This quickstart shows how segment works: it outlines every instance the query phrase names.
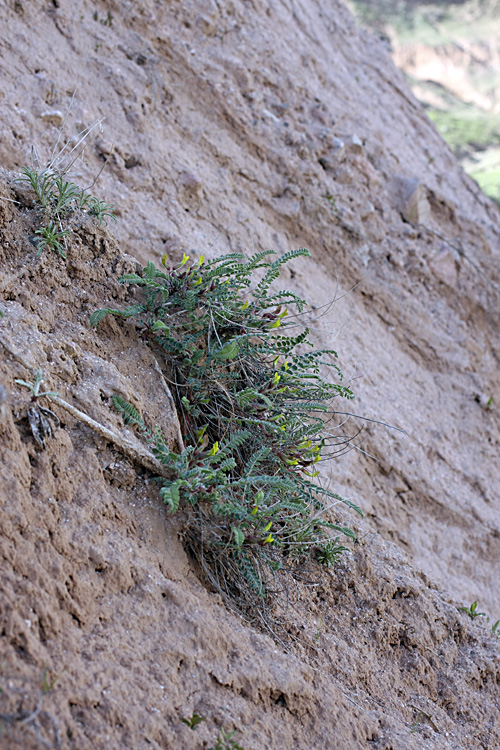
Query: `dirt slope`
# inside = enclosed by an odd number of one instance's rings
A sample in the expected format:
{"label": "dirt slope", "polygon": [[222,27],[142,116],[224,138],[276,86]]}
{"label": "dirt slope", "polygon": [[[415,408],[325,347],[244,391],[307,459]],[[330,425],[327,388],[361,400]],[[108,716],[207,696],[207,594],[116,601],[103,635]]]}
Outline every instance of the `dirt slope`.
{"label": "dirt slope", "polygon": [[[0,382],[7,391],[0,427],[2,588],[0,596],[1,714],[18,689],[36,706],[44,672],[58,683],[42,696],[44,714],[0,737],[8,748],[30,731],[38,747],[58,728],[63,748],[212,747],[219,727],[240,730],[233,738],[245,748],[494,748],[500,746],[498,647],[483,618],[473,621],[456,608],[478,598],[480,610],[500,617],[497,574],[500,549],[498,482],[498,304],[500,224],[497,211],[459,167],[377,41],[358,29],[342,5],[231,3],[61,3],[14,2],[1,6],[0,163],[9,170],[28,163],[31,144],[47,160],[76,83],[78,87],[64,133],[69,138],[102,116],[106,130],[89,138],[84,158],[73,167],[73,178],[86,187],[110,157],[94,191],[117,206],[116,243],[89,219],[76,219],[67,262],[48,252],[37,260],[30,240],[37,224],[29,199],[5,172],[1,186]],[[331,575],[315,573],[315,587],[298,584],[280,615],[294,640],[288,648],[246,625],[204,588],[180,544],[178,521],[166,516],[148,472],[130,464],[114,446],[59,407],[53,407],[61,422],[43,451],[32,439],[24,413],[30,394],[13,381],[41,367],[50,389],[100,423],[125,431],[110,407],[111,394],[121,392],[177,437],[172,405],[152,358],[130,326],[107,322],[92,332],[87,319],[95,308],[124,301],[125,290],[115,282],[117,274],[164,253],[303,248],[310,248],[313,262],[295,262],[286,283],[320,306],[339,297],[331,312],[315,324],[316,342],[336,346],[357,396],[356,413],[403,428],[409,437],[368,422],[361,447],[377,460],[354,451],[331,465],[334,488],[363,506],[367,517],[358,527],[360,541]],[[180,722],[195,712],[206,719],[195,732]]]}

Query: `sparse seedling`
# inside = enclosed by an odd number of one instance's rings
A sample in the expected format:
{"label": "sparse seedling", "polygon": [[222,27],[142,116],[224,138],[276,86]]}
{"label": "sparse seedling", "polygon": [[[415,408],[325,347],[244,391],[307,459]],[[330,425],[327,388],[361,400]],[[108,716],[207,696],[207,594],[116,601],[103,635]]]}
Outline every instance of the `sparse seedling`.
{"label": "sparse seedling", "polygon": [[208,750],[243,750],[245,749],[241,746],[234,740],[232,738],[236,732],[236,729],[230,732],[226,732],[223,728],[221,728],[219,737],[215,746]]}
{"label": "sparse seedling", "polygon": [[[202,258],[189,266],[187,256],[173,268],[164,257],[161,271],[149,262],[142,275],[128,274],[119,281],[143,289],[143,300],[122,310],[107,308],[96,311],[90,318],[94,327],[107,315],[134,320],[146,341],[165,352],[186,448],[180,454],[170,450],[160,429],[152,430],[134,408],[118,396],[112,401],[128,423],[136,425],[150,444],[157,459],[166,467],[172,479],[160,479],[162,498],[172,512],[182,509],[188,514],[186,540],[214,587],[233,601],[263,596],[267,581],[284,565],[308,556],[330,566],[344,548],[330,534],[331,530],[355,539],[354,531],[325,517],[330,507],[343,503],[362,515],[359,508],[318,482],[319,463],[346,449],[349,439],[324,428],[333,419],[332,398],[352,398],[351,390],[341,383],[342,376],[333,350],[313,350],[308,338],[309,329],[299,323],[305,302],[290,291],[271,292],[270,287],[286,262],[309,252],[299,249],[270,262],[268,252],[260,253],[247,260],[237,253],[206,262]],[[254,272],[260,272],[261,282],[253,282]],[[328,371],[337,378],[326,381]],[[292,336],[284,329],[295,329]]]}
{"label": "sparse seedling", "polygon": [[55,686],[66,669],[66,666],[62,670],[51,679],[49,677],[49,668],[44,668],[43,672],[42,693],[45,695],[52,691]]}
{"label": "sparse seedling", "polygon": [[417,716],[410,729],[410,733],[413,734],[418,733],[423,730],[424,726],[424,719],[432,728],[435,732],[439,734],[440,730],[433,718],[434,715],[428,713],[414,705],[410,704],[410,707],[416,712]]}
{"label": "sparse seedling", "polygon": [[27,183],[33,190],[37,200],[42,208],[47,210],[50,214],[58,218],[78,208],[88,211],[98,217],[99,225],[107,222],[105,217],[109,217],[116,222],[116,217],[113,212],[114,205],[100,200],[75,184],[64,179],[64,175],[58,173],[52,168],[39,169],[35,167],[22,167],[22,177],[17,178],[17,181]]}
{"label": "sparse seedling", "polygon": [[419,711],[417,716],[410,729],[410,733],[415,734],[421,732],[423,728],[423,724],[422,724],[421,720],[423,717],[423,715],[421,711]]}
{"label": "sparse seedling", "polygon": [[486,613],[482,612],[477,612],[477,601],[475,601],[468,607],[460,607],[459,610],[464,612],[469,615],[470,619],[474,619],[481,616],[486,616]]}
{"label": "sparse seedling", "polygon": [[40,369],[35,372],[33,383],[29,383],[21,379],[16,379],[15,382],[29,389],[32,393],[32,404],[27,410],[27,416],[31,432],[37,444],[44,450],[46,446],[46,440],[51,437],[53,433],[52,422],[56,428],[59,426],[59,420],[56,414],[50,409],[39,404],[38,400],[44,396],[49,397],[59,395],[51,391],[40,392],[40,386],[44,381],[42,372]]}
{"label": "sparse seedling", "polygon": [[33,190],[38,201],[42,208],[47,208],[55,197],[55,175],[51,172],[44,170],[40,171],[34,168],[24,167],[21,170],[23,176],[17,179],[18,182],[27,182]]}
{"label": "sparse seedling", "polygon": [[68,230],[62,230],[58,231],[52,219],[47,225],[35,231],[35,235],[39,235],[39,239],[36,240],[38,250],[37,253],[37,257],[39,257],[43,250],[47,248],[57,251],[62,258],[66,259],[66,254],[62,243],[60,241],[70,234]]}
{"label": "sparse seedling", "polygon": [[[500,620],[498,620],[491,626],[491,633],[497,637],[500,637]],[[486,620],[489,625],[491,620],[491,619],[488,615]]]}
{"label": "sparse seedling", "polygon": [[348,548],[338,543],[338,536],[335,539],[325,542],[318,547],[316,551],[316,557],[319,562],[329,568],[333,566],[342,552],[347,550]]}
{"label": "sparse seedling", "polygon": [[188,719],[183,717],[182,722],[192,730],[196,730],[199,724],[200,724],[207,719],[201,716],[196,713],[193,713],[192,717]]}
{"label": "sparse seedling", "polygon": [[40,392],[40,386],[44,381],[42,369],[38,369],[34,375],[34,379],[33,383],[30,383],[21,379],[15,379],[16,383],[25,387],[29,389],[32,393],[32,401],[35,402],[40,398],[46,396],[57,396],[58,394],[54,392],[50,391],[46,391]]}
{"label": "sparse seedling", "polygon": [[[43,224],[35,231],[38,257],[45,248],[54,249],[62,258],[66,258],[66,239],[70,234],[70,228],[63,228],[63,222],[67,220],[69,215],[78,209],[97,217],[99,225],[106,224],[108,218],[116,222],[113,205],[100,200],[72,182],[66,179],[66,174],[78,157],[78,148],[98,123],[83,131],[77,144],[63,157],[66,147],[63,147],[56,157],[55,152],[62,133],[61,129],[52,157],[43,168],[39,166],[38,157],[36,157],[36,165],[21,168],[21,176],[15,180],[28,185],[34,191],[35,199],[43,213]],[[77,156],[71,156],[76,149]],[[64,159],[69,160],[63,165]]]}

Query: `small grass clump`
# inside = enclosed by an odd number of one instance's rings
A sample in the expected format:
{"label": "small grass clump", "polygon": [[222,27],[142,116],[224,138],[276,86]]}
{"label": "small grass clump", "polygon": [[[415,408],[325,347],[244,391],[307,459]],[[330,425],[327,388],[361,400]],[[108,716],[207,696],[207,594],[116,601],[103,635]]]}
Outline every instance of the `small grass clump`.
{"label": "small grass clump", "polygon": [[[354,539],[354,531],[329,520],[327,510],[341,502],[362,515],[361,510],[318,481],[321,462],[344,450],[349,439],[329,433],[328,424],[333,418],[332,399],[354,397],[349,387],[343,385],[334,350],[315,350],[309,340],[309,329],[300,323],[306,302],[290,291],[271,291],[283,265],[296,257],[310,255],[306,250],[296,250],[269,261],[269,252],[258,253],[248,260],[236,253],[205,262],[203,257],[191,265],[186,255],[178,266],[169,266],[164,255],[161,271],[150,261],[142,273],[122,276],[119,282],[141,288],[143,300],[122,310],[107,308],[95,311],[90,320],[94,327],[107,315],[133,320],[151,346],[163,351],[180,420],[185,446],[180,452],[171,451],[160,429],[151,430],[133,406],[116,395],[112,401],[127,423],[136,425],[152,446],[156,458],[168,469],[171,479],[159,478],[161,497],[173,513],[182,508],[188,516],[185,538],[214,586],[230,598],[263,596],[269,576],[289,562],[309,557],[330,566],[344,547],[338,543],[338,533]],[[262,280],[254,282],[256,272]]]}
{"label": "small grass clump", "polygon": [[116,217],[113,212],[114,204],[108,204],[100,200],[75,184],[65,179],[64,174],[58,174],[51,165],[42,169],[35,167],[22,167],[22,174],[16,181],[27,184],[33,191],[37,202],[43,211],[43,224],[35,231],[37,248],[37,257],[47,248],[56,251],[62,258],[66,258],[66,237],[71,234],[69,230],[63,228],[65,218],[72,212],[78,209],[85,211],[96,217],[100,227],[109,218],[116,222]]}

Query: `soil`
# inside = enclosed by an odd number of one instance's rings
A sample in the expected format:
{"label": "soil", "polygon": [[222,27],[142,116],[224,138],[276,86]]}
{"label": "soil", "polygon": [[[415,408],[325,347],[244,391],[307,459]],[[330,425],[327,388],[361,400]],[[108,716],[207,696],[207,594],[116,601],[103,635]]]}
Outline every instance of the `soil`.
{"label": "soil", "polygon": [[[11,0],[0,8],[0,167],[0,588],[0,749],[61,747],[73,750],[212,748],[223,731],[246,750],[500,748],[500,650],[491,626],[500,616],[499,412],[500,217],[496,208],[465,175],[397,71],[380,41],[358,27],[342,4],[233,2],[159,3]],[[265,621],[248,622],[211,591],[183,546],[183,520],[162,506],[153,473],[87,418],[141,448],[110,403],[118,392],[163,429],[175,450],[180,432],[159,357],[148,349],[131,323],[107,318],[94,330],[88,320],[95,308],[126,305],[134,296],[116,278],[166,254],[171,258],[309,247],[313,260],[294,260],[280,283],[310,300],[314,342],[335,348],[357,400],[338,404],[339,412],[354,412],[341,429],[356,437],[356,448],[330,463],[326,478],[334,489],[364,509],[364,521],[333,511],[357,530],[358,540],[330,571],[311,565],[278,596]],[[30,191],[14,180],[36,152],[42,165],[50,158],[62,127],[61,145],[104,116],[107,120],[87,137],[84,154],[71,166],[71,179],[95,193],[116,206],[118,222],[107,227],[78,211],[70,216],[67,260],[48,248],[37,258],[33,239],[41,218]],[[43,373],[42,389],[59,393],[59,402],[44,396],[34,403],[19,379],[30,382],[39,368]],[[29,424],[28,409],[35,409],[42,438]],[[459,609],[476,601],[476,619]],[[196,716],[203,718],[195,730],[187,725]]]}

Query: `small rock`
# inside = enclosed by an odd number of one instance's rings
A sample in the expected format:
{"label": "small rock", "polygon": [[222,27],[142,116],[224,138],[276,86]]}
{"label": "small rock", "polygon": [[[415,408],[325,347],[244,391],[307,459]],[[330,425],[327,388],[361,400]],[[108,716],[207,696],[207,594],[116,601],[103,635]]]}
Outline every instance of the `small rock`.
{"label": "small rock", "polygon": [[219,14],[218,4],[213,0],[203,0],[197,3],[197,8],[200,13],[195,20],[195,24],[200,31],[207,36],[212,36],[216,33]]}
{"label": "small rock", "polygon": [[374,213],[375,209],[373,205],[370,201],[366,200],[363,204],[360,211],[360,215],[362,219],[363,219],[367,218],[370,214]]}
{"label": "small rock", "polygon": [[186,195],[193,197],[197,197],[201,191],[202,186],[202,182],[194,173],[187,171],[183,171],[179,176],[179,184],[182,192]]}
{"label": "small rock", "polygon": [[358,134],[353,134],[350,140],[349,149],[352,153],[358,154],[362,153],[363,149],[363,144],[361,140],[357,135]]}
{"label": "small rock", "polygon": [[441,281],[449,286],[455,286],[458,278],[458,272],[456,260],[453,252],[449,247],[441,250],[429,261],[429,266],[430,268],[438,278]]}
{"label": "small rock", "polygon": [[430,219],[431,213],[430,205],[427,200],[425,187],[418,178],[403,178],[399,177],[392,180],[391,191],[393,195],[393,199],[402,217],[408,222],[412,224],[428,224]]}
{"label": "small rock", "polygon": [[57,127],[61,127],[63,123],[64,118],[63,113],[59,110],[50,110],[42,113],[41,117],[44,121],[49,123]]}

